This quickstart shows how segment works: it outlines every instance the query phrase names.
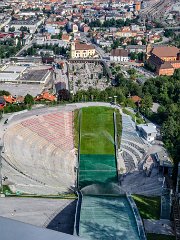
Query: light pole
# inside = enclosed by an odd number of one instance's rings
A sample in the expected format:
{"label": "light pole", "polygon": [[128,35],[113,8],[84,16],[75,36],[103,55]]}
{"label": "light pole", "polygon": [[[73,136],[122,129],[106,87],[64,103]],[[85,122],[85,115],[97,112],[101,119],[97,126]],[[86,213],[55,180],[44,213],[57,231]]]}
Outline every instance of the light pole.
{"label": "light pole", "polygon": [[112,97],[108,97],[110,100],[110,104],[112,101]]}
{"label": "light pole", "polygon": [[117,96],[114,96],[114,104],[116,105]]}

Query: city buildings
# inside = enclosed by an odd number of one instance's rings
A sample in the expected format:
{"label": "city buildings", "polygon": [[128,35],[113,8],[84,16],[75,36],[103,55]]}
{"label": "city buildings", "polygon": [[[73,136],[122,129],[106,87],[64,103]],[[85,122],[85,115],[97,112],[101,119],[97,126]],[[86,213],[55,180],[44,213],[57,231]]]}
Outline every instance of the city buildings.
{"label": "city buildings", "polygon": [[147,60],[148,64],[156,71],[157,75],[165,75],[172,76],[175,70],[176,69],[180,68],[180,51],[177,47],[171,46],[157,46],[152,48],[147,56],[148,59]]}

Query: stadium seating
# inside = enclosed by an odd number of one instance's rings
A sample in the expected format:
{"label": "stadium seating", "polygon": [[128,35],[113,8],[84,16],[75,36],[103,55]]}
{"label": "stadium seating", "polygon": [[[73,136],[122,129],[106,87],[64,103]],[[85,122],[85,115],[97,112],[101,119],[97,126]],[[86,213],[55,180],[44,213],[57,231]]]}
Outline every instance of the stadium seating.
{"label": "stadium seating", "polygon": [[[16,186],[17,190],[28,193],[44,194],[55,194],[67,191],[74,185],[75,177],[74,168],[76,164],[76,160],[73,141],[73,112],[69,111],[63,111],[55,113],[37,116],[24,120],[8,129],[4,136],[4,147],[5,153],[4,155],[7,162],[16,170],[17,174],[10,176],[11,180]],[[18,180],[17,176],[23,175],[24,182]],[[29,180],[34,181],[29,186]]]}
{"label": "stadium seating", "polygon": [[158,169],[154,168],[153,168],[151,176],[147,177],[144,174],[144,172],[136,171],[132,173],[127,174],[123,181],[122,182],[122,187],[128,192],[129,192],[133,194],[137,194],[149,196],[160,196],[162,192],[162,178],[160,174],[159,176]]}
{"label": "stadium seating", "polygon": [[138,169],[138,165],[143,159],[146,153],[147,149],[147,145],[141,137],[140,138],[136,131],[135,124],[132,120],[131,117],[125,114],[123,114],[122,117],[122,130],[121,147],[122,153],[121,155],[124,160],[124,161],[126,168],[126,172],[132,172]]}

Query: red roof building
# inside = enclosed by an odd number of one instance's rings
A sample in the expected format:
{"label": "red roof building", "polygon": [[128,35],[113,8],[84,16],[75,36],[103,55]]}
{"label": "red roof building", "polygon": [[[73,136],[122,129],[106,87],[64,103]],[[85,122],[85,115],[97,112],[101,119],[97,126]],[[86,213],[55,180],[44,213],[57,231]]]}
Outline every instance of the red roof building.
{"label": "red roof building", "polygon": [[155,47],[148,53],[147,51],[147,61],[150,66],[156,71],[157,75],[165,75],[172,76],[175,70],[180,68],[180,52],[178,48],[173,46],[158,46],[160,47]]}
{"label": "red roof building", "polygon": [[42,94],[38,95],[35,99],[35,101],[45,100],[52,101],[50,102],[55,101],[57,100],[55,96],[47,92],[43,92]]}

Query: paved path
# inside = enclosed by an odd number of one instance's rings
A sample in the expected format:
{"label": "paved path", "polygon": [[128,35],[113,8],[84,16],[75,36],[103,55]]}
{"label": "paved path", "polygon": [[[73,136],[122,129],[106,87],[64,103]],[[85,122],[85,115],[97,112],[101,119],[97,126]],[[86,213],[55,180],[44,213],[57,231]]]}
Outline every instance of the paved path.
{"label": "paved path", "polygon": [[74,218],[75,210],[75,204],[76,200],[56,199],[32,198],[20,198],[14,197],[8,198],[0,198],[0,216],[6,217],[11,219],[20,221],[41,227],[46,227],[53,230],[60,231],[71,234],[73,233]]}
{"label": "paved path", "polygon": [[171,221],[169,220],[164,220],[166,219],[160,220],[155,220],[147,219],[143,219],[146,232],[149,233],[161,234],[168,235],[174,235],[173,229],[173,225]]}

